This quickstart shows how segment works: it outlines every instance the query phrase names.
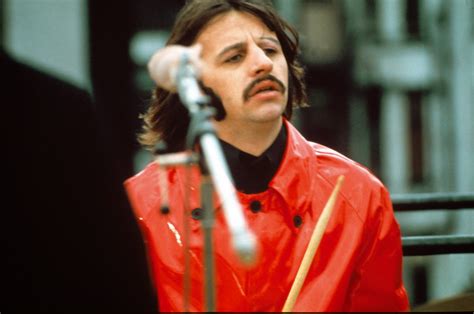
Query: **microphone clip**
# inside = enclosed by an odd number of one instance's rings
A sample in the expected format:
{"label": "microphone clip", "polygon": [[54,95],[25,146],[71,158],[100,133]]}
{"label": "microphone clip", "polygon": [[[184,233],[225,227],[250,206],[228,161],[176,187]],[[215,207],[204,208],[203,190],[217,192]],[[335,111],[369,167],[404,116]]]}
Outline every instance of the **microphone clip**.
{"label": "microphone clip", "polygon": [[203,106],[209,104],[210,100],[210,97],[203,93],[200,87],[199,83],[198,74],[194,66],[190,62],[188,53],[183,53],[180,58],[178,69],[176,74],[176,78],[177,90],[181,101],[188,109],[192,113],[199,111]]}

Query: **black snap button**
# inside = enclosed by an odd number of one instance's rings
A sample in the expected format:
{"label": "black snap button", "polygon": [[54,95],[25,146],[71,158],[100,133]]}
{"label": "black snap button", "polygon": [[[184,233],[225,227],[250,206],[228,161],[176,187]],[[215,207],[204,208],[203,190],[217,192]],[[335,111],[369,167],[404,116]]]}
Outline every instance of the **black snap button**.
{"label": "black snap button", "polygon": [[192,210],[191,215],[193,219],[197,220],[201,220],[203,217],[204,213],[202,209],[200,208],[196,208]]}
{"label": "black snap button", "polygon": [[250,208],[253,213],[256,213],[260,211],[262,206],[261,207],[261,202],[257,200],[253,200],[250,204]]}
{"label": "black snap button", "polygon": [[297,215],[295,215],[293,219],[294,225],[296,227],[300,227],[303,221],[302,220],[301,216]]}
{"label": "black snap button", "polygon": [[160,210],[162,214],[166,214],[165,215],[169,213],[170,211],[169,207],[167,206],[161,206]]}

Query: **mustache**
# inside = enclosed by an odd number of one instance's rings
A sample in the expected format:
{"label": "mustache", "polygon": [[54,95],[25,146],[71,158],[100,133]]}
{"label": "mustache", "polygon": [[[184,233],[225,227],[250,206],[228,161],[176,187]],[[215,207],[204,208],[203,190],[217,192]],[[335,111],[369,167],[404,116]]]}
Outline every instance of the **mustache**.
{"label": "mustache", "polygon": [[244,102],[248,100],[250,97],[250,93],[253,88],[258,84],[263,81],[267,80],[272,81],[278,84],[280,88],[282,93],[284,94],[286,90],[284,83],[274,76],[270,74],[267,75],[259,78],[258,78],[251,82],[244,90],[243,94],[243,98]]}
{"label": "mustache", "polygon": [[[213,89],[203,84],[203,82],[199,80],[199,84],[204,93],[210,97],[210,101],[209,105],[216,109],[216,114],[214,117],[216,121],[220,121],[224,120],[227,114],[222,102],[221,98],[215,93]],[[286,89],[285,85],[278,79],[274,76],[270,74],[259,78],[258,78],[253,81],[244,89],[243,96],[245,102],[249,98],[249,94],[252,88],[257,84],[263,81],[268,80],[272,81],[279,85],[280,89],[281,89],[282,93],[285,93]]]}

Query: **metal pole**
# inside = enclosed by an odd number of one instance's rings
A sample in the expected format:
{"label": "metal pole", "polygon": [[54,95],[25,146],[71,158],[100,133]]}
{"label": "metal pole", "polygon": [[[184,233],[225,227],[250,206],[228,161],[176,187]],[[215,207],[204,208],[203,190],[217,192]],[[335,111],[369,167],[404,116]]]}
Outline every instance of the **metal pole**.
{"label": "metal pole", "polygon": [[415,193],[413,194],[394,194],[391,196],[393,207],[395,211],[410,211],[423,210],[440,209],[442,210],[474,208],[474,193]]}
{"label": "metal pole", "polygon": [[[394,88],[389,88],[382,94],[381,105],[381,152],[382,174],[387,185],[391,191],[399,192],[404,192],[407,188],[409,179],[408,138],[408,103],[406,94],[401,90]],[[402,43],[406,36],[405,24],[403,19],[406,3],[404,0],[380,0],[376,2],[376,10],[378,33],[380,40],[386,45],[397,47]]]}
{"label": "metal pole", "polygon": [[209,176],[203,176],[201,184],[201,196],[204,214],[202,222],[202,226],[204,237],[204,273],[205,277],[204,284],[206,312],[215,312],[215,283],[213,245],[212,236],[212,232],[214,224],[214,214],[212,198],[212,183]]}
{"label": "metal pole", "polygon": [[455,235],[451,236],[446,235],[442,236],[416,236],[402,237],[403,255],[406,256],[414,256],[428,255],[449,254],[474,253],[474,235]]}

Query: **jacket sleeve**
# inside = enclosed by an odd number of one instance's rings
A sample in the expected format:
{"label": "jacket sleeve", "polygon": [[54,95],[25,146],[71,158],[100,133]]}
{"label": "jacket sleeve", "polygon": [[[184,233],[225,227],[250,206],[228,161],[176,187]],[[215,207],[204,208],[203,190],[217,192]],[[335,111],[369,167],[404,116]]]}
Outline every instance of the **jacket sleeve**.
{"label": "jacket sleeve", "polygon": [[387,190],[382,186],[376,191],[372,192],[367,219],[365,223],[365,235],[358,261],[356,270],[350,284],[351,290],[344,305],[347,311],[387,311],[396,312],[409,310],[409,304],[407,294],[402,281],[402,261],[401,234],[399,226],[394,215],[391,201]]}

